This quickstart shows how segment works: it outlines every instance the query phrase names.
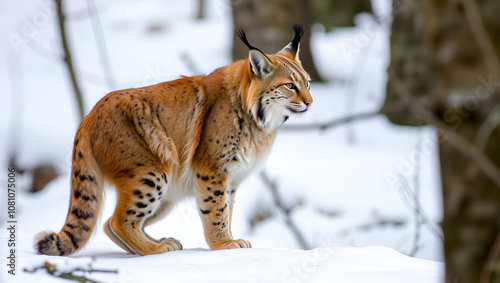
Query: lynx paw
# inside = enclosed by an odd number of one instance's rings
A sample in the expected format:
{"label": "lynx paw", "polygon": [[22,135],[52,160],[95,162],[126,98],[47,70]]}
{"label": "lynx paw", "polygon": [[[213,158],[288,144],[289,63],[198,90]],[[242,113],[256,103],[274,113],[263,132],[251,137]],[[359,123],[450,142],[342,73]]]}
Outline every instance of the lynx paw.
{"label": "lynx paw", "polygon": [[180,242],[177,240],[173,238],[161,238],[158,244],[163,247],[164,250],[166,248],[165,252],[178,250],[182,250],[182,246]]}
{"label": "lynx paw", "polygon": [[232,240],[224,242],[221,243],[212,247],[212,250],[231,249],[244,248],[250,248],[252,247],[249,241],[241,239],[236,239],[238,240]]}

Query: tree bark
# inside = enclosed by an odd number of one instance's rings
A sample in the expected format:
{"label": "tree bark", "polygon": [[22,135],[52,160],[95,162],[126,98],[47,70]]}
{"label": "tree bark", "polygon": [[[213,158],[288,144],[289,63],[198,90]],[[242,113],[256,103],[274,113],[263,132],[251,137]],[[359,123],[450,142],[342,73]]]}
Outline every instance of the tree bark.
{"label": "tree bark", "polygon": [[[396,0],[391,39],[391,59],[386,104],[402,103],[396,86],[396,81],[403,84],[412,94],[412,103],[417,103],[427,109],[477,149],[496,166],[497,172],[500,165],[500,77],[498,57],[500,53],[500,3],[495,0],[438,0],[410,0],[400,1]],[[499,256],[500,250],[500,186],[492,180],[471,156],[461,151],[449,141],[447,136],[439,136],[439,155],[441,166],[444,216],[442,224],[445,239],[444,250],[446,265],[446,282],[474,283],[481,282],[500,282]],[[423,121],[405,109],[398,113],[387,115],[393,122],[406,125],[419,125]],[[408,110],[412,105],[406,105]]]}

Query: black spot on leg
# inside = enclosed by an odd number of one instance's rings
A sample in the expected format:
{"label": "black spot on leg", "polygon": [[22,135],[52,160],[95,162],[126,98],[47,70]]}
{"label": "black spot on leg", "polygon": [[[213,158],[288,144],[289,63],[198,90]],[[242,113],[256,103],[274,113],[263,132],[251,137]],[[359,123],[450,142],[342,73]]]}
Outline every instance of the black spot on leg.
{"label": "black spot on leg", "polygon": [[155,198],[150,198],[149,200],[151,203],[155,201]]}
{"label": "black spot on leg", "polygon": [[83,158],[83,152],[80,150],[78,153],[78,155],[80,159]]}
{"label": "black spot on leg", "polygon": [[214,193],[215,197],[216,196],[222,195],[221,196],[225,193],[220,190],[216,190]]}
{"label": "black spot on leg", "polygon": [[74,144],[74,146],[77,146],[79,142],[79,139],[77,139]]}
{"label": "black spot on leg", "polygon": [[208,181],[209,179],[209,177],[207,176],[203,176],[200,178],[204,181]]}
{"label": "black spot on leg", "polygon": [[210,210],[206,210],[200,209],[201,213],[205,215],[206,214],[210,213]]}
{"label": "black spot on leg", "polygon": [[210,191],[211,189],[211,187],[207,187],[207,190]]}
{"label": "black spot on leg", "polygon": [[67,224],[66,225],[66,226],[72,229],[76,228],[75,227],[75,226],[69,223]]}
{"label": "black spot on leg", "polygon": [[221,208],[218,209],[219,212],[223,212],[227,206],[227,204],[225,204],[225,206]]}
{"label": "black spot on leg", "polygon": [[146,196],[151,197],[152,197],[152,194],[151,193],[147,193]]}
{"label": "black spot on leg", "polygon": [[128,214],[135,214],[137,213],[133,210],[130,209],[125,212]]}
{"label": "black spot on leg", "polygon": [[147,204],[140,202],[136,202],[136,206],[140,208],[144,208],[148,206]]}
{"label": "black spot on leg", "polygon": [[90,227],[86,225],[84,225],[82,226],[82,230],[83,230],[87,232],[91,231],[90,230]]}
{"label": "black spot on leg", "polygon": [[73,195],[75,199],[78,199],[81,195],[81,191],[78,190],[74,190]]}
{"label": "black spot on leg", "polygon": [[142,178],[141,181],[144,185],[145,184],[150,187],[154,188],[156,186],[154,182],[154,181],[151,180],[146,178]]}
{"label": "black spot on leg", "polygon": [[216,226],[221,224],[221,222],[213,222],[213,225]]}
{"label": "black spot on leg", "polygon": [[148,172],[148,174],[154,177],[156,177],[156,175],[152,172]]}
{"label": "black spot on leg", "polygon": [[95,201],[97,200],[96,196],[92,195],[92,196],[87,195],[83,195],[82,198],[83,200],[88,201]]}
{"label": "black spot on leg", "polygon": [[135,216],[137,217],[143,217],[146,215],[142,212],[140,212],[140,213]]}
{"label": "black spot on leg", "polygon": [[142,194],[140,190],[137,189],[133,191],[133,194],[136,195],[141,195]]}
{"label": "black spot on leg", "polygon": [[156,188],[159,192],[161,190],[161,186],[158,185]]}

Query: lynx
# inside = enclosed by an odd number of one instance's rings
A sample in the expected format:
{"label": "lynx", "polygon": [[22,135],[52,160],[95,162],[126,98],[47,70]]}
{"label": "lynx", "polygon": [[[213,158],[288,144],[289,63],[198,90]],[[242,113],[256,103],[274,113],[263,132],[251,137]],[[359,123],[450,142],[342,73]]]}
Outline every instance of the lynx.
{"label": "lynx", "polygon": [[276,136],[277,130],[290,116],[306,112],[313,101],[309,91],[311,78],[304,70],[299,59],[299,43],[303,33],[302,27],[294,25],[294,39],[277,54],[266,54],[249,44],[243,30],[238,31],[239,38],[249,47],[249,57],[218,69],[207,75],[188,77],[151,86],[112,92],[101,99],[83,120],[76,134],[72,156],[70,204],[65,224],[59,233],[43,232],[37,235],[35,248],[40,254],[57,255],[70,255],[81,249],[88,241],[95,227],[102,202],[105,181],[117,190],[117,202],[113,215],[104,223],[104,231],[115,243],[130,254],[144,255],[157,254],[183,249],[180,242],[172,238],[155,239],[145,233],[144,228],[164,218],[180,200],[189,196],[195,197],[208,245],[213,250],[252,247],[247,240],[232,238],[231,221],[235,193],[240,184],[269,153]]}

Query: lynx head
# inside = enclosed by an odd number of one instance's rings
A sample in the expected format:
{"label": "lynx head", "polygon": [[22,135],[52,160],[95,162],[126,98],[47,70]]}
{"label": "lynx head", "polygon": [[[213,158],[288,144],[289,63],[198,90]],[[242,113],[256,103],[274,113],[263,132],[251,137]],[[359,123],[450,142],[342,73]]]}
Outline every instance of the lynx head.
{"label": "lynx head", "polygon": [[288,119],[289,115],[294,115],[306,112],[313,101],[312,97],[309,91],[310,87],[310,76],[305,72],[299,59],[299,45],[303,32],[302,26],[294,25],[293,28],[295,35],[292,41],[280,51],[275,54],[265,54],[260,50],[252,46],[248,41],[244,32],[240,29],[237,33],[240,38],[250,49],[248,59],[245,66],[247,75],[241,83],[245,85],[246,93],[241,94],[244,102],[260,127],[268,127],[274,129]]}

